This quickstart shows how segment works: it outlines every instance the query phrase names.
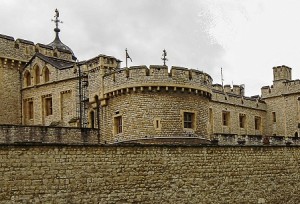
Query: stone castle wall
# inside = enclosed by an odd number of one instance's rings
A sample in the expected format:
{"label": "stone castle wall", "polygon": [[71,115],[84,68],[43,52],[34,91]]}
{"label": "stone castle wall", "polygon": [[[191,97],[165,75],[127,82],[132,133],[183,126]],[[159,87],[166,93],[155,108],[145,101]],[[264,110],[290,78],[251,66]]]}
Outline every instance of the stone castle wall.
{"label": "stone castle wall", "polygon": [[58,145],[65,144],[95,144],[99,143],[99,138],[98,132],[94,129],[85,129],[61,127],[34,126],[28,126],[6,125],[0,125],[0,144],[4,145],[15,144],[27,143],[34,144],[54,144]]}
{"label": "stone castle wall", "polygon": [[[267,108],[266,103],[262,101],[258,98],[248,97],[243,96],[241,90],[235,85],[232,90],[229,85],[224,87],[228,89],[223,89],[221,85],[213,85],[213,89],[212,100],[210,101],[209,108],[211,109],[211,113],[210,117],[212,117],[209,121],[209,134],[212,135],[224,134],[243,135],[265,135],[265,131],[266,113]],[[228,126],[223,126],[223,121],[222,114],[224,111],[229,113],[230,117]],[[260,130],[255,130],[255,117],[261,117],[261,125],[262,125]],[[243,128],[240,127],[239,115],[242,114],[245,116],[245,124]]]}
{"label": "stone castle wall", "polygon": [[[186,68],[173,67],[168,74],[168,67],[164,66],[150,66],[149,70],[146,66],[141,66],[122,69],[111,73],[105,74],[103,78],[103,94],[100,98],[102,106],[101,109],[101,132],[106,137],[109,142],[120,141],[149,137],[170,137],[174,136],[181,137],[186,137],[190,136],[203,138],[207,137],[208,103],[211,96],[211,84],[212,80],[210,76],[200,71],[186,69]],[[117,135],[114,130],[116,128],[114,120],[117,116],[121,116],[123,121],[123,132]],[[193,123],[192,128],[184,128],[184,112],[192,113]]]}
{"label": "stone castle wall", "polygon": [[0,104],[1,108],[0,115],[0,124],[21,124],[21,99],[20,90],[21,86],[19,69],[24,65],[24,62],[5,59],[0,59]]}
{"label": "stone castle wall", "polygon": [[294,137],[298,137],[300,132],[300,108],[299,104],[300,98],[300,79],[292,80],[291,75],[291,68],[288,67],[283,65],[282,66],[274,67],[273,72],[274,78],[273,85],[269,86],[265,86],[261,88],[262,99],[266,102],[267,106],[266,123],[266,134],[276,136]]}
{"label": "stone castle wall", "polygon": [[[296,136],[300,133],[300,129],[299,123],[300,125],[299,115],[300,111],[299,106],[299,101],[300,94],[295,94],[289,95],[282,97],[273,97],[264,99],[268,105],[267,107],[266,120],[266,135],[289,136]],[[274,122],[274,114],[274,113],[276,118]]]}
{"label": "stone castle wall", "polygon": [[300,158],[300,149],[296,147],[210,147],[188,146],[78,146],[16,146],[0,145],[0,152],[1,163],[0,170],[1,174],[0,181],[0,197],[1,203],[145,203],[297,203],[300,199],[299,190],[300,190],[298,162]]}
{"label": "stone castle wall", "polygon": [[[212,111],[211,116],[214,119],[210,120],[213,124],[209,124],[210,128],[210,133],[215,135],[216,134],[226,134],[247,135],[265,135],[265,130],[266,112],[265,110],[250,108],[243,106],[236,106],[231,104],[225,103],[221,103],[217,101],[211,101],[209,105]],[[230,117],[228,126],[223,126],[223,121],[222,114],[224,111],[229,113]],[[261,126],[260,130],[255,130],[255,117],[261,117]],[[239,115],[242,114],[245,116],[245,122],[244,129],[240,127]]]}
{"label": "stone castle wall", "polygon": [[104,75],[103,83],[104,85],[104,94],[108,94],[122,89],[137,87],[136,88],[153,86],[156,87],[167,87],[171,89],[175,87],[182,89],[188,89],[188,91],[199,92],[203,91],[204,92],[211,93],[211,89],[212,79],[209,75],[200,71],[179,67],[172,67],[169,74],[168,67],[162,66],[152,65],[149,69],[145,66],[140,66],[127,68],[114,72]]}
{"label": "stone castle wall", "polygon": [[72,60],[72,53],[67,52],[63,50],[59,50],[55,49],[55,50],[50,46],[44,45],[39,43],[35,45],[33,42],[21,39],[16,39],[16,41],[13,37],[9,36],[1,35],[0,33],[0,58],[5,58],[12,59],[20,61],[27,62],[36,52],[40,52],[40,53],[51,57],[55,56],[55,52],[59,58],[67,60]]}
{"label": "stone castle wall", "polygon": [[281,96],[282,94],[286,95],[291,94],[299,94],[300,86],[300,80],[291,80],[293,81],[288,81],[282,82],[284,81],[279,82],[275,82],[272,86],[266,86],[262,87],[261,91],[263,99],[272,97]]}
{"label": "stone castle wall", "polygon": [[[66,127],[70,126],[69,122],[73,118],[77,117],[77,104],[79,100],[78,97],[78,67],[73,67],[60,70],[46,63],[38,58],[35,58],[32,62],[22,73],[30,72],[32,81],[30,86],[25,86],[22,90],[23,105],[22,109],[23,117],[23,124],[28,125],[43,125],[47,126],[52,124],[54,122]],[[46,115],[45,98],[52,98],[52,115]],[[29,119],[28,116],[28,112],[26,109],[26,104],[29,100],[33,102],[33,118]],[[39,67],[41,75],[39,84],[34,84],[35,71],[35,67]],[[44,83],[43,79],[42,74],[45,67],[49,70],[49,81]],[[24,76],[22,76],[22,82],[24,82]]]}
{"label": "stone castle wall", "polygon": [[[100,120],[101,124],[101,132],[106,141],[110,143],[141,138],[164,137],[196,137],[207,138],[207,132],[208,108],[209,99],[200,95],[192,93],[178,91],[174,91],[162,89],[157,92],[157,89],[151,91],[147,90],[141,91],[142,90],[130,91],[118,96],[109,98],[106,106],[101,107],[101,116]],[[194,114],[194,121],[193,128],[185,129],[183,124],[184,112],[189,112]],[[123,124],[123,132],[120,134],[114,134],[114,118],[117,116],[122,116]]]}
{"label": "stone castle wall", "polygon": [[[25,89],[22,91],[23,97],[23,124],[28,125],[41,125],[48,126],[53,123],[59,123],[59,126],[63,126],[67,127],[72,125],[68,123],[72,120],[71,119],[77,117],[77,107],[78,95],[77,90],[78,82],[77,78],[59,83],[50,83],[46,85],[30,88]],[[27,101],[32,101],[34,109],[33,110],[33,118],[29,120],[26,114],[25,107]],[[52,115],[46,115],[46,111],[45,102],[44,103],[45,98],[52,98]]]}

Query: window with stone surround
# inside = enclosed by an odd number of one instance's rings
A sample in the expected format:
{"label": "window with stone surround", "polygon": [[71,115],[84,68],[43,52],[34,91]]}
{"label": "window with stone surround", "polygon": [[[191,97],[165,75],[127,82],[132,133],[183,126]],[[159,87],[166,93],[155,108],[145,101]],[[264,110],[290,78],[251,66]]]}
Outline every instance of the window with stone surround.
{"label": "window with stone surround", "polygon": [[49,81],[50,79],[50,73],[48,68],[46,67],[44,67],[43,71],[43,75],[44,81],[45,83]]}
{"label": "window with stone surround", "polygon": [[255,130],[261,130],[261,117],[257,116],[255,116],[255,122],[254,120],[255,124]]}
{"label": "window with stone surround", "polygon": [[95,112],[93,111],[92,110],[89,114],[89,127],[91,128],[95,128]]}
{"label": "window with stone surround", "polygon": [[28,101],[27,105],[28,109],[27,112],[28,110],[27,115],[28,113],[28,119],[33,119],[33,113],[34,109],[33,111],[34,106],[33,105],[33,101]]}
{"label": "window with stone surround", "polygon": [[183,117],[184,121],[184,128],[193,129],[195,129],[195,113],[191,112],[184,112],[183,115],[184,119]]}
{"label": "window with stone surround", "polygon": [[33,119],[34,111],[33,101],[32,98],[28,98],[30,99],[24,99],[23,105],[24,111],[23,110],[25,118],[27,120],[31,120]]}
{"label": "window with stone surround", "polygon": [[225,126],[229,126],[230,124],[230,112],[228,111],[223,111],[222,114],[222,125]]}
{"label": "window with stone surround", "polygon": [[37,65],[35,68],[35,75],[34,76],[35,84],[39,84],[40,82],[40,69]]}
{"label": "window with stone surround", "polygon": [[161,118],[157,117],[155,118],[154,119],[154,126],[155,130],[161,130]]}
{"label": "window with stone surround", "polygon": [[276,112],[272,112],[272,119],[273,123],[276,123]]}
{"label": "window with stone surround", "polygon": [[52,115],[53,114],[52,103],[52,97],[49,97],[45,98],[45,112],[46,116]]}
{"label": "window with stone surround", "polygon": [[239,124],[240,128],[245,128],[246,119],[246,115],[241,113],[239,115]]}
{"label": "window with stone surround", "polygon": [[114,118],[114,134],[119,134],[123,132],[123,122],[122,115],[116,115]]}
{"label": "window with stone surround", "polygon": [[25,87],[31,86],[31,75],[29,71],[26,71],[24,75],[24,83]]}

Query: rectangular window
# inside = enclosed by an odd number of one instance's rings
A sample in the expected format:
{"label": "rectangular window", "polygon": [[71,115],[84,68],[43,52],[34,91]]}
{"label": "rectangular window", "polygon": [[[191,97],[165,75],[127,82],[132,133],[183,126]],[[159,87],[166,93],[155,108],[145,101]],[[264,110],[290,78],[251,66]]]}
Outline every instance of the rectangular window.
{"label": "rectangular window", "polygon": [[155,117],[154,120],[154,122],[153,122],[155,130],[161,130],[161,118],[159,117]]}
{"label": "rectangular window", "polygon": [[209,108],[209,121],[211,125],[213,122],[213,113],[212,108]]}
{"label": "rectangular window", "polygon": [[273,123],[276,123],[276,112],[272,112],[272,119]]}
{"label": "rectangular window", "polygon": [[239,122],[240,128],[245,128],[245,124],[246,118],[245,114],[239,114]]}
{"label": "rectangular window", "polygon": [[193,127],[194,125],[193,126],[194,121],[194,113],[188,112],[184,112],[184,128],[195,128]]}
{"label": "rectangular window", "polygon": [[223,126],[229,126],[230,122],[230,112],[226,111],[223,111],[222,114],[222,122]]}
{"label": "rectangular window", "polygon": [[255,130],[261,130],[261,117],[255,116]]}
{"label": "rectangular window", "polygon": [[29,119],[33,119],[33,101],[29,101],[28,104],[28,117]]}
{"label": "rectangular window", "polygon": [[122,122],[123,124],[122,120],[122,116],[118,116],[114,118],[114,126],[115,132],[114,130],[115,134],[117,134],[122,133],[123,131],[123,127]]}
{"label": "rectangular window", "polygon": [[52,105],[52,98],[45,98],[45,108],[46,116],[48,116],[53,114]]}

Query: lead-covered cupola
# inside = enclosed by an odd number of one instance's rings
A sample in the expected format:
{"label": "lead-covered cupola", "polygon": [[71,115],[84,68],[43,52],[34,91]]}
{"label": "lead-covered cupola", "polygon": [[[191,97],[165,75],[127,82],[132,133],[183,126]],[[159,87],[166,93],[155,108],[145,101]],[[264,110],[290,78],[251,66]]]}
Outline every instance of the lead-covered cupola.
{"label": "lead-covered cupola", "polygon": [[69,47],[63,43],[61,41],[59,37],[59,34],[60,30],[58,26],[59,23],[61,23],[63,22],[59,20],[59,12],[57,8],[55,11],[55,13],[56,13],[54,17],[55,17],[55,19],[51,21],[54,21],[56,25],[55,30],[54,28],[55,34],[56,35],[54,41],[49,44],[48,45],[52,47],[54,48],[52,49],[56,49],[69,52],[72,54],[72,59],[75,60],[77,59],[74,54],[70,47]]}

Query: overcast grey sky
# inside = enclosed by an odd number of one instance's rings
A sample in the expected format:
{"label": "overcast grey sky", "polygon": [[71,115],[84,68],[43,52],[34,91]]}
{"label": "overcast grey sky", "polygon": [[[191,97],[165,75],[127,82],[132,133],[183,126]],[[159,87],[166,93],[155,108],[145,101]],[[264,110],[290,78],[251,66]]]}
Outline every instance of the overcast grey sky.
{"label": "overcast grey sky", "polygon": [[32,41],[36,43],[48,44],[54,40],[54,23],[50,21],[55,15],[54,10],[58,8],[62,22],[60,36],[61,40],[72,49],[79,60],[85,60],[101,54],[111,55],[125,62],[125,47],[134,61],[128,65],[141,65],[162,64],[161,55],[164,48],[168,53],[168,66],[182,66],[201,70],[211,75],[216,83],[221,83],[220,69],[223,68],[224,84],[245,84],[246,90],[246,95],[253,95],[260,94],[260,87],[266,85],[272,85],[272,66],[286,65],[293,68],[293,79],[298,79],[300,74],[300,31],[299,27],[300,19],[300,1],[294,0],[192,0],[185,1],[181,0],[128,0],[124,1],[116,0],[89,0],[85,1],[75,0],[1,0],[0,14],[1,24],[0,33],[7,35]]}

